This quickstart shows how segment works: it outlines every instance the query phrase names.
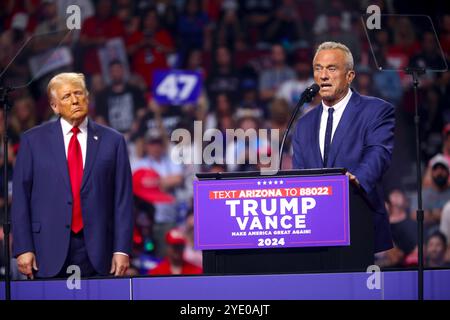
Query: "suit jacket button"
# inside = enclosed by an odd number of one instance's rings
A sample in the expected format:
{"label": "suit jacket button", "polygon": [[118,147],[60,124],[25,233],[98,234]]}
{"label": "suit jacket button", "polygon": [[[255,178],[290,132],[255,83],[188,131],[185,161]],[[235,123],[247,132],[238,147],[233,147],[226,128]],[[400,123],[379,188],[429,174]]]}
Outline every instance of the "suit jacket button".
{"label": "suit jacket button", "polygon": [[70,228],[70,225],[68,225],[64,226],[68,229]]}
{"label": "suit jacket button", "polygon": [[68,205],[72,205],[72,201],[68,201],[67,203]]}

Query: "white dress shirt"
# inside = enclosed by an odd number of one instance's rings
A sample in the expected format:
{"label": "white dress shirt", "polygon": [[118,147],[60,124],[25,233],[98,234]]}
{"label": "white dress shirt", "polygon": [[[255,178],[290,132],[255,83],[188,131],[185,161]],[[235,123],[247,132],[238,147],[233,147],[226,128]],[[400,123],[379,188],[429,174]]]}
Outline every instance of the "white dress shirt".
{"label": "white dress shirt", "polygon": [[332,129],[331,142],[332,142],[334,134],[341,118],[346,107],[352,95],[352,92],[349,88],[346,96],[333,106],[327,106],[324,101],[322,101],[323,111],[321,117],[319,133],[319,142],[321,155],[323,160],[324,155],[324,151],[325,137],[327,122],[329,112],[328,111],[331,107],[334,109],[333,118],[333,124]]}
{"label": "white dress shirt", "polygon": [[[83,165],[84,170],[86,155],[88,128],[87,126],[88,122],[88,118],[86,117],[83,121],[78,127],[80,131],[77,136],[78,141],[79,141],[82,153]],[[68,122],[65,119],[61,118],[61,125],[63,133],[65,148],[66,158],[67,160],[68,154],[68,149],[70,140],[73,134],[71,130],[72,130],[73,126]]]}
{"label": "white dress shirt", "polygon": [[[81,149],[82,153],[83,165],[84,170],[85,165],[87,145],[88,131],[88,116],[83,121],[78,127],[80,131],[77,135],[77,138],[80,144]],[[64,139],[66,160],[68,156],[68,149],[70,140],[73,134],[71,130],[72,130],[73,126],[63,118],[60,118],[63,135]],[[114,254],[120,254],[128,256],[128,254],[121,252],[114,252]]]}

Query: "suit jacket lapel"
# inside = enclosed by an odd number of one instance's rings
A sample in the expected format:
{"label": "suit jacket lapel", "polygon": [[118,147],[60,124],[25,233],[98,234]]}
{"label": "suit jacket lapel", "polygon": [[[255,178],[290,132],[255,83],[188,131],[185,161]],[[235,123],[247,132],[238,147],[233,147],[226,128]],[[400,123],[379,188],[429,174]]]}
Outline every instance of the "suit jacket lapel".
{"label": "suit jacket lapel", "polygon": [[323,161],[322,156],[320,150],[319,137],[320,125],[323,108],[322,104],[320,104],[320,105],[316,107],[317,111],[315,110],[314,110],[310,112],[316,111],[315,113],[315,117],[313,123],[313,127],[311,132],[314,134],[313,138],[313,142],[312,146],[314,146],[313,150],[312,151],[314,159],[314,163],[316,168],[322,168],[323,166]]}
{"label": "suit jacket lapel", "polygon": [[71,188],[68,170],[67,160],[64,141],[62,129],[60,119],[54,121],[54,122],[50,128],[49,137],[50,144],[51,148],[55,161],[56,166],[61,175],[65,185],[71,193]]}
{"label": "suit jacket lapel", "polygon": [[87,147],[86,145],[86,157],[81,188],[83,189],[88,179],[95,161],[95,160],[99,146],[100,140],[100,136],[96,127],[95,123],[89,119],[88,122]]}
{"label": "suit jacket lapel", "polygon": [[360,102],[360,95],[356,91],[352,90],[352,95],[346,107],[334,134],[330,148],[329,159],[329,167],[334,167],[334,163],[339,150],[341,144],[346,137],[349,128],[353,122],[354,117],[358,114],[358,106]]}

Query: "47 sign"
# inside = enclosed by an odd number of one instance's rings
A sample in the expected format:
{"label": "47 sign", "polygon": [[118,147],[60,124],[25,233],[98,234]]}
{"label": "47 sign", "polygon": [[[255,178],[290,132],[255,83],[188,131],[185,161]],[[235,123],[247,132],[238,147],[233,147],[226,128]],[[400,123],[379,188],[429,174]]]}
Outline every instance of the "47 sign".
{"label": "47 sign", "polygon": [[195,103],[197,100],[200,93],[202,83],[201,82],[201,76],[198,72],[175,70],[167,70],[163,71],[155,71],[153,78],[153,95],[156,101],[161,104],[179,105],[187,103]]}

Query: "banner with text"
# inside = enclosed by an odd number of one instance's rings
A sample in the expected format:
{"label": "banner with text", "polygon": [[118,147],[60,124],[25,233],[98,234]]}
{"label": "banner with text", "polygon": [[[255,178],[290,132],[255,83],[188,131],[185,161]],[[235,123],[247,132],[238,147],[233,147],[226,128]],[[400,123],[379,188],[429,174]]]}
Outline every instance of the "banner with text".
{"label": "banner with text", "polygon": [[190,103],[196,103],[201,91],[202,81],[200,72],[180,70],[158,70],[153,73],[153,82],[152,91],[154,99],[161,104],[165,104],[180,105]]}
{"label": "banner with text", "polygon": [[195,248],[201,250],[238,249],[249,248],[266,248],[332,246],[345,246],[350,245],[348,179],[344,174],[335,176],[271,177],[261,177],[249,179],[225,180],[194,180]]}

